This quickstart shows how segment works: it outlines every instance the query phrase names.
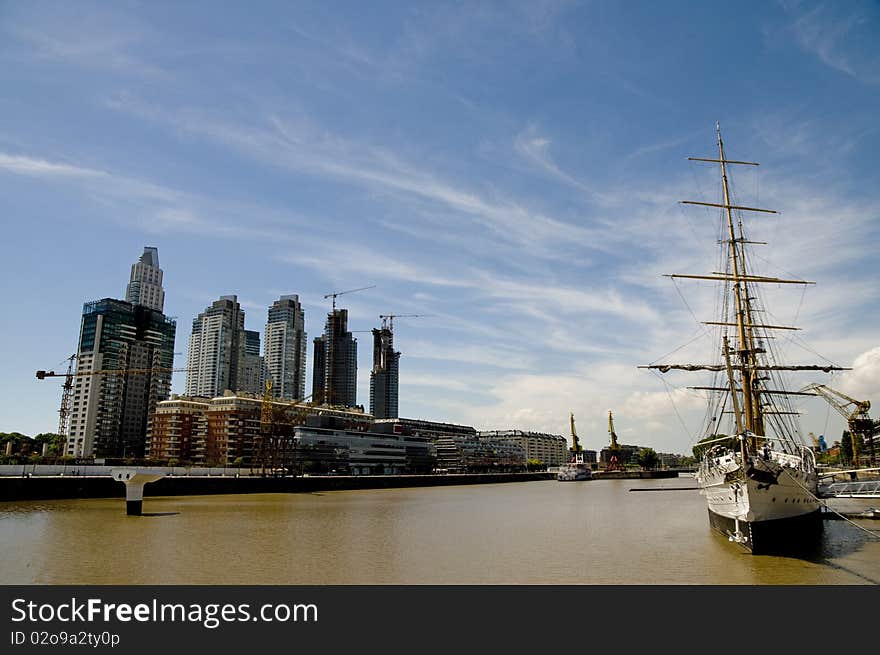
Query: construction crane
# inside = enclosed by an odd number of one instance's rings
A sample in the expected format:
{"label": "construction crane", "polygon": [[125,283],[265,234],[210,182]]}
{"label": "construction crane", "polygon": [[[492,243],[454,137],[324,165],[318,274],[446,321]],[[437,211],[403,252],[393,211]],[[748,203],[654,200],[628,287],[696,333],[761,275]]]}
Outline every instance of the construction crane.
{"label": "construction crane", "polygon": [[65,381],[62,387],[62,397],[59,412],[59,427],[58,434],[62,439],[66,439],[68,422],[70,414],[70,403],[72,394],[74,378],[99,375],[120,375],[141,374],[183,372],[192,370],[188,368],[154,368],[132,369],[104,369],[92,371],[74,371],[73,366],[77,355],[73,354],[67,359],[69,363],[66,373],[57,373],[53,370],[48,371],[42,370],[36,371],[36,379],[41,380],[52,377],[64,377]]}
{"label": "construction crane", "polygon": [[614,428],[612,412],[613,411],[609,410],[608,417],[608,430],[611,440],[609,448],[611,452],[609,461],[606,467],[606,471],[613,471],[615,470],[624,471],[625,469],[620,459],[620,448],[617,440],[617,436]]}
{"label": "construction crane", "polygon": [[376,285],[370,285],[372,286],[363,287],[355,289],[348,290],[340,292],[335,292],[329,293],[324,295],[324,299],[332,298],[332,309],[335,313],[336,307],[336,298],[337,296],[359,291],[375,288]]}
{"label": "construction crane", "polygon": [[871,419],[869,413],[871,402],[857,400],[839,391],[822,384],[815,383],[806,386],[801,392],[812,392],[826,400],[847,422],[848,429],[852,437],[853,459],[854,464],[858,467],[859,447],[862,443],[867,443],[869,453],[868,453],[871,466],[875,465],[874,439],[880,432],[880,421]]}
{"label": "construction crane", "polygon": [[[286,408],[279,408],[273,405],[272,388],[272,380],[266,380],[261,408],[260,431],[254,445],[254,453],[251,459],[251,473],[258,472],[262,475],[276,475],[280,472],[290,473],[294,471],[296,463],[295,427],[304,424],[311,403],[305,402],[311,398],[311,394],[298,401],[291,403]],[[283,412],[292,408],[297,410],[293,417],[283,416]],[[287,430],[281,430],[282,426],[287,426]],[[290,420],[280,420],[286,418]]]}
{"label": "construction crane", "polygon": [[391,315],[378,315],[382,322],[382,329],[388,329],[393,332],[393,319],[403,317],[424,317],[429,315],[407,314],[399,314],[395,315],[393,314]]}

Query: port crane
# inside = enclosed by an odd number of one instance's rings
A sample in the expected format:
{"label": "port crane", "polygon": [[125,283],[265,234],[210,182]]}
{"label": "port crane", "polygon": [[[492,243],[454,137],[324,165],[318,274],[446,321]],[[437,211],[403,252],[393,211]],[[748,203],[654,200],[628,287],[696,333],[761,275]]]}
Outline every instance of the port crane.
{"label": "port crane", "polygon": [[608,430],[611,440],[609,450],[611,451],[609,461],[606,467],[607,472],[616,470],[620,471],[624,471],[625,469],[620,459],[620,448],[618,443],[613,421],[612,411],[609,409],[608,418]]}
{"label": "port crane", "polygon": [[576,454],[581,452],[582,450],[577,433],[575,427],[575,420],[573,412],[570,412],[570,426],[572,438],[572,452]]}
{"label": "port crane", "polygon": [[53,370],[36,370],[36,379],[41,380],[53,377],[65,377],[62,389],[62,397],[59,412],[59,425],[58,434],[63,439],[67,439],[67,428],[70,415],[70,405],[74,378],[101,375],[130,375],[160,373],[185,372],[192,369],[186,368],[164,368],[158,367],[134,369],[101,369],[93,371],[74,371],[74,362],[77,357],[75,353],[65,360],[68,364],[67,371],[63,373],[57,373]]}
{"label": "port crane", "polygon": [[875,455],[874,440],[880,433],[880,420],[872,420],[868,413],[871,407],[870,401],[864,400],[857,400],[839,391],[822,384],[815,383],[806,386],[801,392],[811,392],[825,399],[847,422],[848,429],[852,437],[853,457],[854,464],[858,466],[859,453],[858,448],[863,443],[867,444],[869,461],[871,466],[875,465]]}

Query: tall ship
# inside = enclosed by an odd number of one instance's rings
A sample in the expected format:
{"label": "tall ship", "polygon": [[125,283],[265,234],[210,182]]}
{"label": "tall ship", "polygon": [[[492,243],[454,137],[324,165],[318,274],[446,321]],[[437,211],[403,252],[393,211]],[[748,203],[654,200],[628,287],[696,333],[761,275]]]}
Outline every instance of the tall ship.
{"label": "tall ship", "polygon": [[786,365],[781,359],[777,336],[797,327],[773,324],[764,297],[766,285],[805,285],[813,282],[757,275],[751,246],[768,244],[749,240],[742,216],[754,213],[776,214],[774,210],[743,206],[732,199],[728,175],[731,166],[757,166],[757,163],[726,159],[720,127],[716,124],[718,158],[688,158],[720,166],[722,202],[681,201],[682,203],[717,208],[720,216],[719,271],[702,274],[672,274],[667,277],[715,281],[718,291],[716,320],[704,322],[714,332],[713,363],[654,364],[640,368],[710,372],[713,377],[709,385],[688,387],[708,392],[709,405],[702,437],[698,443],[701,459],[695,477],[707,503],[710,526],[753,553],[776,552],[809,549],[817,544],[823,527],[817,490],[818,478],[814,453],[803,441],[792,397],[812,394],[787,390],[786,373],[792,371],[828,371],[845,369],[825,364]]}

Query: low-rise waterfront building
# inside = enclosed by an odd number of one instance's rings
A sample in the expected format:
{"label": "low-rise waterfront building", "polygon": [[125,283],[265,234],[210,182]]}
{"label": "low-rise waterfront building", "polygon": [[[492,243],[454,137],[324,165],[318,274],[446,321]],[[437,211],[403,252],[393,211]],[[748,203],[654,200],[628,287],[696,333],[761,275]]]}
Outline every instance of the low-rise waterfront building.
{"label": "low-rise waterfront building", "polygon": [[179,463],[190,463],[194,465],[204,465],[206,460],[207,412],[210,405],[210,399],[202,398],[174,397],[173,399],[158,403],[156,410],[152,418],[150,429],[148,452],[150,458],[167,462],[175,460]]}
{"label": "low-rise waterfront building", "polygon": [[474,436],[477,432],[474,427],[470,426],[449,423],[407,418],[389,418],[383,419],[377,418],[372,422],[371,430],[375,432],[388,432],[399,434],[415,435],[436,438],[447,435],[465,435]]}
{"label": "low-rise waterfront building", "polygon": [[[262,417],[263,399],[260,395],[227,391],[224,395],[212,398],[175,396],[170,400],[158,403],[149,432],[149,454],[151,458],[163,461],[174,460],[207,466],[252,465],[262,434]],[[372,417],[355,408],[331,408],[288,401],[272,400],[270,406],[273,419],[273,433],[293,437],[296,425],[315,417],[327,420],[333,418],[342,421],[345,428],[356,426],[366,430]]]}
{"label": "low-rise waterfront building", "polygon": [[506,440],[492,440],[475,435],[447,434],[436,438],[434,442],[436,448],[438,469],[452,473],[472,473],[502,471],[518,471],[525,469],[527,461],[525,449],[518,443]]}
{"label": "low-rise waterfront building", "polygon": [[430,438],[412,435],[381,433],[358,430],[340,430],[301,426],[295,430],[295,444],[297,463],[302,471],[308,473],[327,473],[361,475],[406,474],[432,473],[436,464],[435,450]]}
{"label": "low-rise waterfront building", "polygon": [[558,466],[569,460],[567,440],[562,436],[552,434],[512,429],[508,430],[482,431],[478,433],[481,439],[494,443],[513,443],[519,445],[525,452],[526,459],[540,462],[547,466]]}

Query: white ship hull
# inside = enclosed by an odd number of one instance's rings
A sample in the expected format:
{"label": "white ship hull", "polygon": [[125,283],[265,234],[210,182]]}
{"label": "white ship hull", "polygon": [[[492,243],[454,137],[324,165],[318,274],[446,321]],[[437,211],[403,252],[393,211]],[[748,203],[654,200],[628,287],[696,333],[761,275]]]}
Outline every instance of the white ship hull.
{"label": "white ship hull", "polygon": [[591,470],[587,464],[568,463],[560,467],[557,473],[557,481],[575,481],[590,480],[592,476]]}
{"label": "white ship hull", "polygon": [[781,453],[772,453],[769,459],[748,456],[743,468],[740,454],[728,452],[720,456],[707,458],[696,477],[702,493],[706,498],[711,526],[732,540],[754,553],[809,549],[816,544],[815,536],[821,531],[820,503],[816,497],[817,477],[812,465],[798,457]]}

